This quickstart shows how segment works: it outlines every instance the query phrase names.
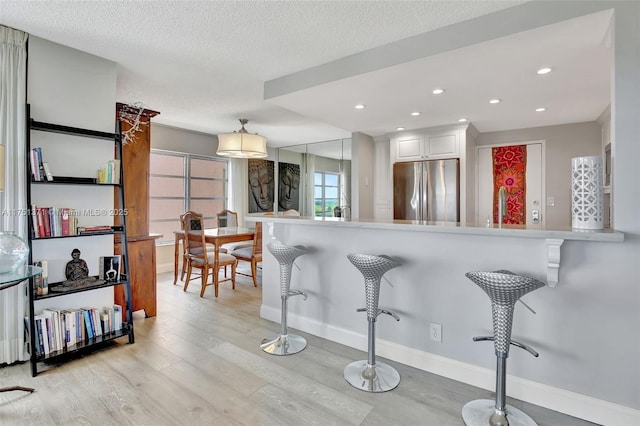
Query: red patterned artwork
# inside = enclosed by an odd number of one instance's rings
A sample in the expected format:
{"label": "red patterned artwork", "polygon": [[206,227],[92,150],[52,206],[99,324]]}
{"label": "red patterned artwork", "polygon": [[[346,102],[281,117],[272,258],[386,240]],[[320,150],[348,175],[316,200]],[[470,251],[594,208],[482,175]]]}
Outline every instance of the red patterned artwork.
{"label": "red patterned artwork", "polygon": [[493,172],[494,180],[493,209],[494,223],[498,223],[498,196],[500,187],[504,186],[506,190],[507,209],[503,221],[504,224],[520,224],[524,225],[526,222],[526,145],[496,147],[492,148]]}

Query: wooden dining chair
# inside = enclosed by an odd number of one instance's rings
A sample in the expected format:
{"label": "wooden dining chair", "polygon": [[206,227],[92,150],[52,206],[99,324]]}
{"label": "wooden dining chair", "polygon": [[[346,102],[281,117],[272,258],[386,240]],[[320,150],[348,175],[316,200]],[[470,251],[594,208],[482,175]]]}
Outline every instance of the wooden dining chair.
{"label": "wooden dining chair", "polygon": [[230,210],[226,209],[221,211],[216,214],[217,218],[217,228],[226,227],[237,227],[238,223],[237,212]]}
{"label": "wooden dining chair", "polygon": [[[232,288],[235,289],[237,259],[230,254],[218,252],[216,261],[216,252],[208,249],[205,237],[204,226],[202,215],[188,212],[184,214],[185,239],[187,263],[187,269],[185,283],[183,290],[186,292],[190,281],[193,268],[201,269],[201,288],[200,297],[203,297],[207,286],[213,285],[215,297],[218,297],[218,286],[220,282],[232,281]],[[223,280],[219,280],[219,271],[220,267],[225,267],[231,265],[231,277]],[[213,276],[213,280],[210,284],[208,279],[210,272]]]}
{"label": "wooden dining chair", "polygon": [[239,274],[252,277],[254,286],[257,287],[257,275],[258,263],[262,261],[262,222],[256,222],[253,243],[251,247],[240,248],[235,250],[230,253],[232,255],[238,260],[246,261],[251,263],[251,275],[240,272],[236,272]]}
{"label": "wooden dining chair", "polygon": [[[199,213],[192,211],[188,211],[180,215],[180,222],[182,231],[193,230],[192,227],[200,226],[200,222],[196,219],[202,219],[203,215]],[[186,233],[183,242],[183,258],[180,279],[182,281],[184,281],[184,277],[186,272],[188,260],[187,252],[187,248]],[[187,221],[187,217],[190,219]]]}

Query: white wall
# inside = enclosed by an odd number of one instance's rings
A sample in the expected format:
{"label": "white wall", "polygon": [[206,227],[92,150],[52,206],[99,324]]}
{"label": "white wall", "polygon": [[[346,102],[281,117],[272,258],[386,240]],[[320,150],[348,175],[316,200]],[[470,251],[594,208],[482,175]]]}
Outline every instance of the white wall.
{"label": "white wall", "polygon": [[[114,132],[115,126],[116,79],[116,63],[30,35],[28,61],[28,102],[31,106],[31,116],[38,121],[107,132]],[[53,175],[91,177],[95,176],[96,170],[113,157],[114,147],[113,142],[87,138],[31,131],[31,147],[42,146],[44,161],[49,162]],[[113,254],[113,236],[88,237],[33,241],[32,253],[34,260],[44,259],[49,262],[49,282],[64,281],[64,267],[71,258],[72,249],[79,248],[88,264],[90,275],[98,275],[98,257]],[[79,187],[59,185],[32,185],[32,201],[38,206],[71,207],[77,209],[113,209],[113,187]],[[45,307],[78,308],[85,306],[100,307],[113,304],[113,288],[108,288],[36,302],[36,314]],[[113,216],[79,216],[79,226],[113,224]]]}
{"label": "white wall", "polygon": [[351,185],[352,197],[352,217],[357,218],[374,218],[374,181],[373,177],[374,157],[374,142],[371,136],[361,133],[352,133],[352,166]]}

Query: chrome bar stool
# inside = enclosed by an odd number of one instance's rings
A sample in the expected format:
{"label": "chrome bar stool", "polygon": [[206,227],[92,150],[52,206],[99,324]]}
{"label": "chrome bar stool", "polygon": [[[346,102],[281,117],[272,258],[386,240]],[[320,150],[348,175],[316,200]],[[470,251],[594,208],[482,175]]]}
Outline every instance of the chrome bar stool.
{"label": "chrome bar stool", "polygon": [[379,256],[363,254],[352,254],[346,255],[352,264],[361,272],[365,280],[366,308],[357,309],[358,312],[366,312],[368,323],[368,359],[350,363],[344,370],[344,378],[349,384],[358,389],[370,392],[383,392],[391,390],[398,386],[400,379],[399,372],[389,365],[381,362],[376,363],[375,348],[375,325],[378,316],[383,313],[391,316],[399,321],[399,317],[393,312],[379,308],[379,299],[381,279],[386,272],[401,265],[398,261],[384,255]]}
{"label": "chrome bar stool", "polygon": [[539,355],[535,350],[524,344],[511,339],[514,305],[524,295],[546,285],[544,283],[533,278],[518,275],[506,270],[491,272],[471,272],[464,274],[485,292],[491,299],[494,336],[473,337],[473,341],[494,341],[495,352],[497,359],[495,401],[485,399],[468,402],[462,409],[462,415],[464,422],[467,426],[486,425],[497,426],[536,426],[535,421],[519,409],[506,404],[506,362],[511,344],[526,350],[536,357]]}
{"label": "chrome bar stool", "polygon": [[288,334],[287,323],[287,310],[289,297],[298,295],[302,295],[305,301],[307,297],[305,293],[301,291],[294,291],[290,290],[290,286],[292,267],[296,258],[309,252],[300,246],[291,246],[285,245],[279,242],[272,242],[267,244],[268,249],[279,263],[280,275],[280,284],[282,305],[281,312],[281,330],[280,335],[273,339],[263,339],[261,346],[262,350],[273,355],[288,355],[297,353],[301,351],[306,347],[307,343],[306,339],[300,336],[292,334]]}

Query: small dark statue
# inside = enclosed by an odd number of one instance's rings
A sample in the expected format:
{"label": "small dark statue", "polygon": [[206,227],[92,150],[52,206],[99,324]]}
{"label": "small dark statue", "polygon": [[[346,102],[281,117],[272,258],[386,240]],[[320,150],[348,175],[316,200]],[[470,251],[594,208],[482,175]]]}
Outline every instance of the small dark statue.
{"label": "small dark statue", "polygon": [[67,280],[71,281],[75,281],[85,279],[89,277],[87,263],[82,259],[80,257],[81,253],[79,249],[75,248],[71,253],[72,258],[73,259],[66,264],[65,273]]}
{"label": "small dark statue", "polygon": [[51,288],[52,291],[67,291],[72,289],[95,285],[104,283],[104,280],[100,280],[95,277],[90,277],[87,264],[84,260],[80,258],[81,253],[79,249],[76,248],[71,252],[72,260],[66,264],[65,273],[67,280],[62,283],[62,285]]}

